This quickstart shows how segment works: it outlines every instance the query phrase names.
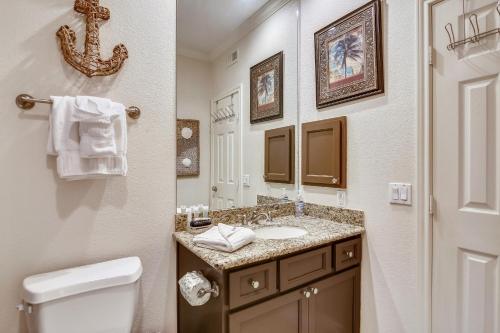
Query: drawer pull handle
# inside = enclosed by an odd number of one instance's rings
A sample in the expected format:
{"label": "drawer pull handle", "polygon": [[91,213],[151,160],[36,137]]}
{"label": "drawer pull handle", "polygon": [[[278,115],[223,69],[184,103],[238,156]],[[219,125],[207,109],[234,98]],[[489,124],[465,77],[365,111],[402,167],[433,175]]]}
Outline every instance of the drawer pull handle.
{"label": "drawer pull handle", "polygon": [[354,258],[354,253],[353,251],[349,251],[345,250],[344,252],[346,256],[350,259]]}
{"label": "drawer pull handle", "polygon": [[304,292],[303,290],[303,294],[306,298],[310,298],[311,294],[310,290],[305,290]]}
{"label": "drawer pull handle", "polygon": [[250,285],[251,285],[253,289],[258,289],[260,285],[259,281],[254,280],[250,280]]}

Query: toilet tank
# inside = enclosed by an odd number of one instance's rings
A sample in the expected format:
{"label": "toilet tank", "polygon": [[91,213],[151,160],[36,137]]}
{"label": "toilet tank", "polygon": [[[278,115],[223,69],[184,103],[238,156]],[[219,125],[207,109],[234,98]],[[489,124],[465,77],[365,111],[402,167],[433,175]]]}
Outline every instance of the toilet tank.
{"label": "toilet tank", "polygon": [[30,333],[127,333],[131,332],[138,299],[139,283],[142,272],[142,265],[139,257],[129,257],[95,264],[66,269],[48,273],[35,275],[27,278],[23,281],[23,295],[24,307]]}

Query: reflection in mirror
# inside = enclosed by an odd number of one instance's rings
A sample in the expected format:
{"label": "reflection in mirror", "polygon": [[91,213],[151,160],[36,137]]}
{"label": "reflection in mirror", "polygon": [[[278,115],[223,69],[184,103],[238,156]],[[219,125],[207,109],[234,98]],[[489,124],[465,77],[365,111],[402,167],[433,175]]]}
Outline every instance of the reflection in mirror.
{"label": "reflection in mirror", "polygon": [[297,142],[297,99],[298,19],[299,7],[298,0],[215,0],[211,1],[193,0],[178,0],[177,19],[177,204],[179,208],[204,205],[213,210],[247,206],[295,199],[298,181]]}

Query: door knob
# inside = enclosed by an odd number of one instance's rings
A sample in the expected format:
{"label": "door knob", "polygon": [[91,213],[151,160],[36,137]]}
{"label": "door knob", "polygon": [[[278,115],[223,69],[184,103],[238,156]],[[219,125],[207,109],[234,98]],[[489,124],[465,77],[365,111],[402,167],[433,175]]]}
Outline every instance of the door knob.
{"label": "door knob", "polygon": [[308,290],[304,290],[306,291],[303,291],[303,295],[307,298],[310,298],[311,294],[312,293]]}
{"label": "door knob", "polygon": [[251,285],[253,289],[258,289],[260,285],[259,281],[253,280],[250,281],[250,285]]}
{"label": "door knob", "polygon": [[335,177],[331,179],[333,180],[331,181],[333,185],[334,184],[338,184],[339,180],[339,179]]}
{"label": "door knob", "polygon": [[345,254],[349,259],[352,259],[354,256],[354,252],[352,251],[347,251],[346,249]]}
{"label": "door knob", "polygon": [[215,185],[211,187],[211,189],[213,192],[217,192],[218,189],[217,186],[216,187]]}
{"label": "door knob", "polygon": [[319,292],[318,288],[312,288],[312,291],[314,295],[317,295]]}

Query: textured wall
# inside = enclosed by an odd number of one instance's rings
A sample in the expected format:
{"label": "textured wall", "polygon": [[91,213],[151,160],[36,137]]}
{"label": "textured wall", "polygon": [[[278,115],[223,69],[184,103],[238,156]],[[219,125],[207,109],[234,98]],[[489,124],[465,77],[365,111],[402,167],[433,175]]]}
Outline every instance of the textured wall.
{"label": "textured wall", "polygon": [[[242,157],[242,164],[243,174],[250,174],[250,187],[243,187],[243,206],[256,204],[257,194],[270,195],[277,197],[281,194],[281,188],[287,188],[289,198],[295,197],[295,185],[291,185],[275,183],[265,183],[262,177],[264,173],[264,130],[297,124],[297,35],[298,31],[297,16],[297,1],[291,1],[230,48],[228,52],[239,49],[240,57],[237,64],[227,67],[226,62],[227,52],[216,59],[213,66],[214,86],[216,95],[226,92],[242,84],[242,113],[243,129],[242,138],[243,142]],[[281,51],[284,51],[284,89],[283,118],[250,125],[250,68],[254,65]]]}
{"label": "textured wall", "polygon": [[[309,0],[301,2],[300,114],[302,122],[347,115],[348,119],[348,180],[347,199],[349,208],[358,208],[365,211],[367,232],[364,247],[362,274],[362,333],[392,333],[417,332],[416,304],[417,300],[417,230],[416,203],[411,207],[391,206],[388,202],[388,182],[408,182],[416,185],[417,111],[416,5],[414,1],[383,1],[385,77],[386,93],[379,96],[316,111],[315,95],[314,32],[365,3],[365,0]],[[308,186],[303,189],[306,201],[329,205],[336,204],[336,191],[332,189]]]}
{"label": "textured wall", "polygon": [[212,76],[210,63],[188,58],[177,54],[177,117],[185,119],[196,119],[200,121],[200,175],[196,177],[181,177],[177,179],[177,206],[184,205],[188,206],[200,204],[209,205],[210,185],[210,123],[211,119],[210,114],[210,101],[213,97],[212,86]]}
{"label": "textured wall", "polygon": [[[20,0],[0,2],[0,19],[2,23],[0,63],[0,260],[0,331],[4,333],[25,332],[23,319],[14,308],[19,301],[22,278],[32,274],[124,256],[139,255],[145,266],[136,332],[175,332],[175,251],[172,236],[175,202],[175,1],[150,0],[141,2],[129,0],[116,1],[102,0],[101,4],[111,9],[111,20],[101,28],[102,52],[108,57],[116,43],[125,42],[130,57],[119,74],[113,77],[88,79],[63,62],[56,42],[55,33],[60,25],[68,24],[76,29],[80,44],[85,21],[72,10],[73,0]],[[23,114],[15,107],[14,98],[19,92],[27,92],[36,96],[89,94],[105,96],[128,105],[139,105],[143,111],[142,119],[129,123],[129,177],[97,181],[65,182],[56,178],[54,158],[46,156],[45,148],[47,137],[47,106],[39,105],[35,111]]]}

